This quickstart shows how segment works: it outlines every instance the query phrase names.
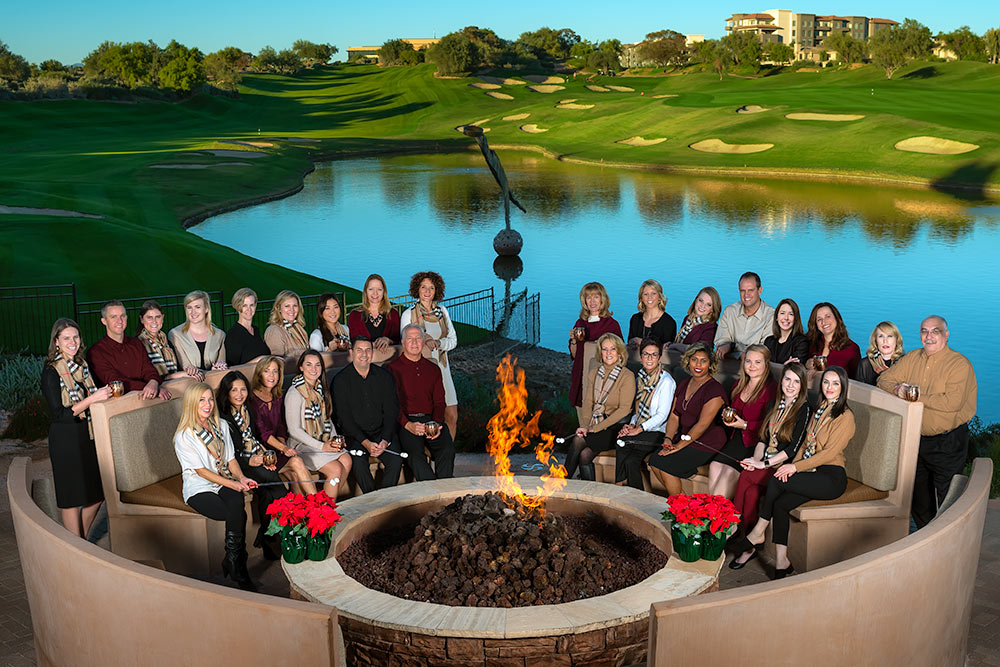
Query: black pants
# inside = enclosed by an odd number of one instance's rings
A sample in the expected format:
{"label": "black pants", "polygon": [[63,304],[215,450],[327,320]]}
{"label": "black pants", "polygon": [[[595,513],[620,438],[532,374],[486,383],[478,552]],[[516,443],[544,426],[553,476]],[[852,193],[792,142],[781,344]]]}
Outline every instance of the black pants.
{"label": "black pants", "polygon": [[210,519],[226,522],[226,532],[245,533],[246,518],[243,493],[223,486],[217,493],[207,492],[198,493],[188,499],[187,504],[200,514]]}
{"label": "black pants", "polygon": [[656,431],[642,432],[642,433],[623,439],[626,443],[621,447],[616,448],[616,482],[626,481],[629,487],[643,490],[643,482],[641,472],[641,464],[647,456],[661,447],[664,436],[664,432]]}
{"label": "black pants", "polygon": [[615,448],[615,439],[622,425],[613,424],[603,430],[596,432],[590,432],[584,437],[574,436],[571,441],[566,460],[567,479],[572,479],[579,465],[590,465],[597,454],[603,451]]}
{"label": "black pants", "polygon": [[763,505],[760,512],[760,518],[772,521],[772,535],[774,544],[787,545],[791,511],[810,500],[832,500],[842,495],[847,488],[847,478],[845,469],[840,466],[824,465],[819,467],[813,472],[798,472],[789,477],[785,483],[773,476],[769,481]]}
{"label": "black pants", "polygon": [[[455,453],[455,449],[451,434],[445,425],[441,424],[440,436],[432,440],[425,437],[414,435],[404,428],[400,428],[398,432],[399,444],[408,455],[407,462],[414,474],[416,481],[423,481],[453,477]],[[409,421],[424,423],[434,420],[428,415],[410,415]],[[424,452],[425,445],[430,451],[436,467],[432,470]]]}
{"label": "black pants", "polygon": [[940,504],[946,495],[953,476],[961,473],[966,463],[969,437],[968,425],[964,424],[950,431],[937,435],[921,437],[915,474],[911,513],[917,528],[921,528],[933,519]]}
{"label": "black pants", "polygon": [[[259,525],[258,537],[262,538],[269,524],[269,519],[266,513],[267,508],[272,502],[285,496],[288,491],[284,484],[261,487],[253,490],[251,507],[255,520]],[[276,470],[270,470],[263,466],[250,466],[248,458],[238,453],[236,458],[244,475],[250,479],[259,483],[283,482]]]}
{"label": "black pants", "polygon": [[[361,456],[351,454],[353,460],[352,471],[362,493],[368,493],[376,489],[375,481],[372,476],[369,464],[369,456],[361,442],[351,438],[347,438],[348,451],[354,451],[358,450],[364,452]],[[386,449],[378,458],[384,468],[381,483],[378,488],[385,488],[397,485],[402,466],[402,460],[400,456],[388,453],[390,451],[398,453],[402,451],[398,437],[391,440]],[[380,433],[365,434],[367,439],[373,442],[380,442]],[[423,455],[421,450],[421,459]]]}

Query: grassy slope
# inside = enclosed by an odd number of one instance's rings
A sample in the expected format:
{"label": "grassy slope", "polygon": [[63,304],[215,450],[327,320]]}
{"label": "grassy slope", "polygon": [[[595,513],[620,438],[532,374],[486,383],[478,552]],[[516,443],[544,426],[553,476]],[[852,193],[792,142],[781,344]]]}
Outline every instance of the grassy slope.
{"label": "grassy slope", "polygon": [[[468,86],[469,80],[435,80],[430,66],[382,70],[372,67],[331,67],[294,77],[248,76],[238,101],[202,96],[182,104],[66,101],[23,103],[0,102],[0,204],[61,208],[103,215],[103,220],[4,215],[0,231],[0,285],[75,281],[84,299],[185,291],[197,285],[228,290],[250,283],[264,295],[287,286],[309,293],[329,287],[323,281],[243,256],[182,231],[180,221],[223,207],[296,188],[312,159],[361,151],[456,150],[470,146],[453,126],[488,118],[491,144],[539,146],[566,157],[668,166],[777,168],[862,173],[1000,186],[1000,67],[976,63],[933,64],[934,77],[905,76],[931,66],[917,64],[899,72],[891,82],[871,67],[850,71],[782,74],[758,79],[725,78],[704,74],[651,78],[616,78],[604,82],[636,88],[634,93],[595,93],[584,88],[584,80],[569,81],[564,91],[541,95],[516,86],[503,87],[515,100],[495,100]],[[321,143],[277,142],[249,167],[220,167],[204,170],[149,169],[150,164],[228,162],[239,158],[177,154],[204,148],[238,148],[218,141],[255,138],[286,136],[321,138]],[[954,156],[911,154],[891,149],[895,141],[924,133],[981,145],[973,154]],[[694,141],[715,137],[737,143],[775,142],[775,148],[760,154],[735,156],[699,153],[686,147]],[[795,111],[866,114],[864,120],[846,123],[786,120],[784,114]],[[637,134],[668,139],[655,147],[633,148],[613,142]],[[597,105],[591,110],[556,110],[553,105],[565,97]],[[750,116],[732,113],[742,104],[759,104],[773,110]],[[551,130],[533,136],[517,129],[527,121]],[[532,113],[526,121],[505,122],[502,115]],[[678,94],[674,99],[652,99],[662,93]]]}

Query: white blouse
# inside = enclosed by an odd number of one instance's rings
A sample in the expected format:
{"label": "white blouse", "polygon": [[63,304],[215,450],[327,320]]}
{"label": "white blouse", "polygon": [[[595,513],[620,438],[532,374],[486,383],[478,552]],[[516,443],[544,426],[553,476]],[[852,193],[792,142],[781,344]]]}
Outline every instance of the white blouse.
{"label": "white blouse", "polygon": [[[439,307],[442,312],[442,318],[447,327],[448,331],[445,337],[438,339],[440,350],[444,352],[450,351],[456,348],[458,343],[456,331],[445,306],[439,305]],[[414,305],[403,312],[400,318],[400,327],[401,329],[409,324],[416,323],[415,308],[417,307]]]}
{"label": "white blouse", "polygon": [[[676,388],[676,382],[664,367],[660,372],[660,378],[654,391],[650,406],[650,417],[640,425],[644,431],[654,431],[665,432],[665,425],[668,419],[673,402],[674,395]],[[635,425],[639,417],[637,412],[632,418],[630,424]]]}
{"label": "white blouse", "polygon": [[[182,468],[182,492],[185,503],[190,497],[204,492],[217,493],[223,487],[200,476],[196,471],[203,468],[215,473],[217,472],[215,460],[201,440],[191,429],[187,429],[174,435],[174,447],[176,456]],[[219,420],[219,429],[224,444],[222,458],[228,464],[235,456],[233,445],[229,433],[229,427],[225,420]]]}

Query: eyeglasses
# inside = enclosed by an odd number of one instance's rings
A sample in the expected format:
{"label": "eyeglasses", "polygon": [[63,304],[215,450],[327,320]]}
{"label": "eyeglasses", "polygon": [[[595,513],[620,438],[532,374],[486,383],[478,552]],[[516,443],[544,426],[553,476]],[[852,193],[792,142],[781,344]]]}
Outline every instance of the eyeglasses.
{"label": "eyeglasses", "polygon": [[927,329],[923,328],[919,330],[921,336],[925,336],[931,334],[937,336],[942,335],[944,332],[939,328]]}
{"label": "eyeglasses", "polygon": [[643,352],[639,355],[643,358],[649,359],[658,358],[661,356],[659,353],[649,353]]}

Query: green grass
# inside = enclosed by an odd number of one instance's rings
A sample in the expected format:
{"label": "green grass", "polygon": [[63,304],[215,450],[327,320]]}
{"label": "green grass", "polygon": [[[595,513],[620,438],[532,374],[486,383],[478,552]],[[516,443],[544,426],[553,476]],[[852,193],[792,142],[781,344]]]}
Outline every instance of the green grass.
{"label": "green grass", "polygon": [[[745,168],[765,173],[781,169],[964,184],[982,189],[1000,189],[1000,67],[979,63],[914,63],[888,81],[875,67],[807,73],[788,71],[755,79],[725,78],[710,73],[594,80],[598,83],[634,87],[635,93],[597,93],[585,89],[583,76],[567,82],[565,90],[550,94],[531,93],[522,86],[503,87],[515,100],[496,100],[467,85],[471,80],[435,80],[432,66],[393,68],[334,66],[292,76],[246,76],[239,99],[200,96],[184,103],[145,102],[136,104],[81,101],[0,102],[0,204],[67,209],[101,215],[101,220],[4,215],[0,232],[0,285],[76,282],[81,299],[182,292],[198,287],[230,291],[248,283],[265,296],[287,287],[309,294],[340,286],[282,268],[282,256],[263,263],[184,232],[182,223],[217,210],[296,189],[313,160],[361,153],[466,150],[472,142],[455,131],[454,126],[487,118],[492,146],[539,147],[566,159],[647,165],[651,168]],[[981,145],[979,150],[955,157],[904,153],[891,148],[900,139],[927,134]],[[230,166],[199,170],[150,169],[151,164],[241,161],[237,158],[178,153],[219,148],[264,152],[250,167]],[[710,137],[733,143],[775,143],[773,150],[751,155],[702,154],[686,146]],[[865,114],[865,119],[846,123],[787,120],[784,114],[799,111]],[[275,146],[255,149],[218,142],[288,136],[321,139],[316,143],[275,142]],[[633,148],[613,142],[635,135],[668,138],[654,147]],[[590,110],[557,110],[553,106],[565,97],[597,105]],[[772,110],[757,115],[737,115],[735,108],[754,103]],[[550,131],[532,136],[517,129],[521,123],[536,123]],[[502,115],[531,113],[526,121],[501,121]],[[652,99],[667,92],[675,98]]]}

